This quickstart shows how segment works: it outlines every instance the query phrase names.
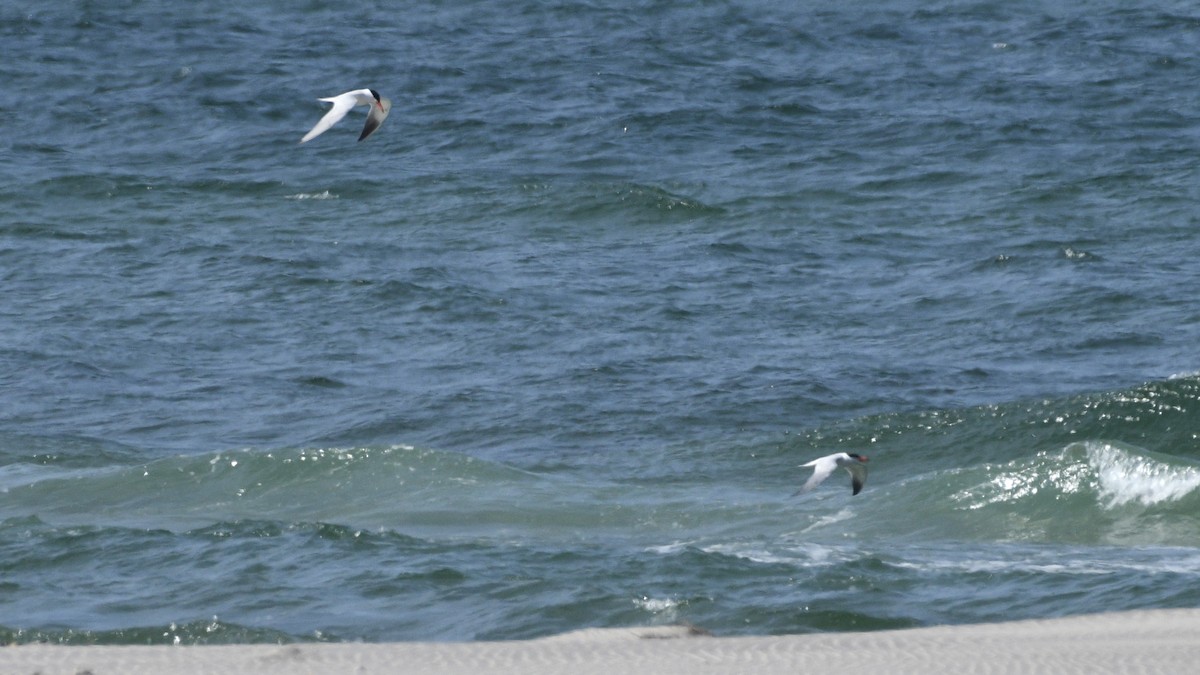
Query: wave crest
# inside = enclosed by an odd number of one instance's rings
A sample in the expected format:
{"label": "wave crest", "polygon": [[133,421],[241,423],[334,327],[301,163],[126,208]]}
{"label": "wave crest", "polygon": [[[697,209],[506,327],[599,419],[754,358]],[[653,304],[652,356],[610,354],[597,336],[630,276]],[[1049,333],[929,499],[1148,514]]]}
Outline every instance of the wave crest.
{"label": "wave crest", "polygon": [[1184,465],[1176,458],[1164,456],[1160,458],[1149,452],[1136,450],[1111,443],[1090,442],[1082,444],[1088,467],[1095,479],[1099,498],[1103,500],[1107,508],[1114,508],[1135,502],[1147,506],[1177,501],[1197,491],[1200,486],[1200,468]]}

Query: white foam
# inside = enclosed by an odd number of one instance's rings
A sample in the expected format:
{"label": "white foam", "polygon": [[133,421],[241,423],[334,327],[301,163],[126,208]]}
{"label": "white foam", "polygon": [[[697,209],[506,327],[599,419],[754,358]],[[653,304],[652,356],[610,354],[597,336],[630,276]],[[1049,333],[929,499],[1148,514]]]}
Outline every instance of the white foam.
{"label": "white foam", "polygon": [[781,544],[777,551],[739,542],[733,542],[708,545],[700,548],[703,552],[724,555],[762,564],[778,564],[812,566],[827,566],[841,564],[858,556],[854,549],[837,547],[831,547],[809,542],[790,544]]}
{"label": "white foam", "polygon": [[1110,508],[1136,502],[1148,506],[1165,502],[1178,500],[1200,488],[1200,468],[1171,464],[1106,443],[1090,442],[1086,445],[1088,462],[1095,474],[1101,495],[1107,501],[1106,506]]}
{"label": "white foam", "polygon": [[894,567],[919,571],[944,571],[993,574],[1028,573],[1081,576],[1092,575],[1108,575],[1116,573],[1175,574],[1196,577],[1200,557],[1193,554],[1190,549],[1180,549],[1177,555],[1162,554],[1159,559],[1142,561],[1137,560],[1095,559],[1082,555],[1056,550],[1052,554],[1029,555],[1014,551],[1007,557],[990,559],[980,558],[969,560],[939,560],[897,561],[890,563]]}
{"label": "white foam", "polygon": [[797,562],[794,557],[782,556],[763,549],[744,545],[737,543],[717,544],[704,547],[701,550],[707,553],[716,553],[754,562],[768,564],[784,563],[788,564]]}
{"label": "white foam", "polygon": [[823,527],[843,521],[847,520],[853,516],[853,512],[848,508],[843,508],[836,513],[818,518],[815,522],[804,529],[800,533],[806,533],[814,529]]}
{"label": "white foam", "polygon": [[647,596],[643,596],[633,600],[634,605],[641,609],[655,614],[666,613],[673,614],[678,607],[685,603],[679,601],[671,598],[651,598]]}
{"label": "white foam", "polygon": [[1188,371],[1172,374],[1167,378],[1168,380],[1191,379],[1200,378],[1200,370],[1195,370],[1191,371]]}
{"label": "white foam", "polygon": [[670,555],[686,549],[687,548],[694,545],[694,542],[675,542],[670,544],[651,546],[646,549],[649,552],[661,555]]}
{"label": "white foam", "polygon": [[286,196],[285,199],[300,200],[317,200],[338,199],[339,195],[334,194],[327,190],[319,193],[300,193]]}

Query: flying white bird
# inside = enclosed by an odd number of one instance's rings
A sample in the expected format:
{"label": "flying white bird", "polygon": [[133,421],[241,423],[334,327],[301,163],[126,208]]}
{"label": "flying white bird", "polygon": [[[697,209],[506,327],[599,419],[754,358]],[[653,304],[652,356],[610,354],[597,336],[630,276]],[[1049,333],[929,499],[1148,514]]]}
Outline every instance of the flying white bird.
{"label": "flying white bird", "polygon": [[862,489],[867,477],[867,456],[852,453],[840,452],[816,459],[800,466],[814,468],[813,474],[795,495],[811,491],[825,480],[839,467],[846,469],[851,476],[852,494],[857,495]]}
{"label": "flying white bird", "polygon": [[358,141],[362,141],[378,129],[390,111],[392,101],[382,97],[373,89],[361,89],[344,93],[334,97],[317,99],[334,105],[299,142],[304,143],[322,134],[342,119],[353,108],[360,105],[369,106],[370,110]]}

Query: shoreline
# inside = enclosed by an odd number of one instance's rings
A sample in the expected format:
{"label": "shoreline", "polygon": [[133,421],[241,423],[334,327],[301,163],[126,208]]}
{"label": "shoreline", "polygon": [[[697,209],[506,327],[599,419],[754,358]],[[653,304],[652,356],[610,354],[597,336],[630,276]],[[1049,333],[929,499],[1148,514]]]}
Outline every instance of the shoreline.
{"label": "shoreline", "polygon": [[242,673],[258,675],[325,675],[376,673],[431,673],[472,675],[506,672],[536,675],[635,672],[687,675],[736,672],[773,673],[983,673],[1022,672],[1086,673],[1187,672],[1200,660],[1200,609],[1144,610],[987,624],[943,626],[872,632],[736,637],[712,637],[688,626],[588,629],[527,641],[440,643],[426,642],[184,646],[87,646],[19,645],[0,648],[0,672],[27,675],[90,675],[124,674],[199,675],[203,673]]}

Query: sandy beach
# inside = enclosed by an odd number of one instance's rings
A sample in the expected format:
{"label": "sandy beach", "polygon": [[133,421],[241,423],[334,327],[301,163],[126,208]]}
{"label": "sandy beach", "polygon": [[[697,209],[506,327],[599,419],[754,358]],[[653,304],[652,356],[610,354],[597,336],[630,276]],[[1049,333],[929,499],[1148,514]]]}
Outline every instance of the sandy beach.
{"label": "sandy beach", "polygon": [[926,628],[895,631],[768,637],[712,637],[687,627],[665,627],[585,630],[532,641],[449,643],[250,645],[187,647],[151,646],[12,646],[0,650],[0,672],[13,675],[94,675],[125,674],[195,675],[213,673],[320,675],[376,673],[431,673],[477,675],[484,673],[571,674],[648,672],[661,674],[740,673],[923,673],[1179,673],[1193,671],[1200,660],[1200,609],[1140,611],[994,624]]}

